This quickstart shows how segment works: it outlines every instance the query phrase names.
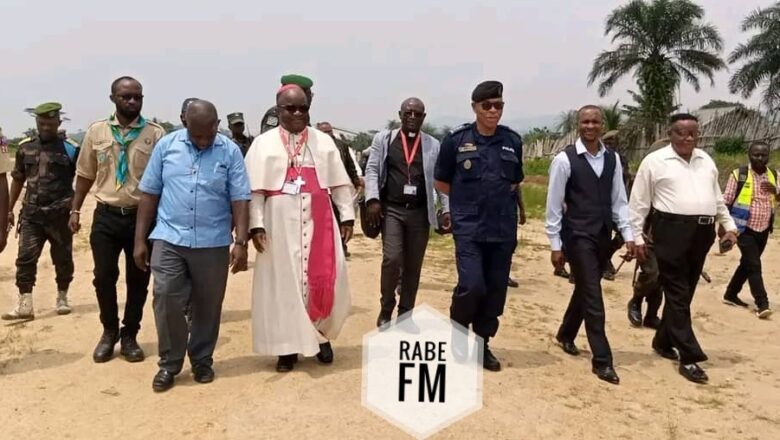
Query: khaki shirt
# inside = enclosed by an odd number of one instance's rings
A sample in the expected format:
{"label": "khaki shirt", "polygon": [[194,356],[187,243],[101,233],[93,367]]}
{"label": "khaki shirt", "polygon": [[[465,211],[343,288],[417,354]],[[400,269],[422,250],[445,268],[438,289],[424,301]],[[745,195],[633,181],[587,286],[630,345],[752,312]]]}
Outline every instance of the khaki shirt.
{"label": "khaki shirt", "polygon": [[[120,151],[119,145],[114,139],[111,129],[111,125],[119,125],[117,120],[102,119],[94,123],[89,127],[83,140],[77,164],[77,175],[87,179],[95,181],[97,202],[117,207],[134,207],[138,205],[140,200],[140,192],[138,186],[155,145],[159,139],[165,135],[165,131],[160,125],[147,120],[146,125],[138,137],[128,146],[128,173],[127,178],[123,186],[117,190],[115,174]],[[130,128],[139,126],[137,120],[130,124]]]}
{"label": "khaki shirt", "polygon": [[13,167],[10,160],[9,154],[0,150],[0,174],[9,173],[13,168]]}

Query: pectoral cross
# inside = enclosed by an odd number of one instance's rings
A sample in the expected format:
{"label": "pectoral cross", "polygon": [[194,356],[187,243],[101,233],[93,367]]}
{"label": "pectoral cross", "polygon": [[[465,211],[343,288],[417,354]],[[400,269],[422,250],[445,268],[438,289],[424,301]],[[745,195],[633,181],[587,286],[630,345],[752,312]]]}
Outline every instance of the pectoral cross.
{"label": "pectoral cross", "polygon": [[298,175],[296,179],[295,178],[294,183],[298,188],[299,190],[305,185],[305,181],[303,179],[301,175]]}

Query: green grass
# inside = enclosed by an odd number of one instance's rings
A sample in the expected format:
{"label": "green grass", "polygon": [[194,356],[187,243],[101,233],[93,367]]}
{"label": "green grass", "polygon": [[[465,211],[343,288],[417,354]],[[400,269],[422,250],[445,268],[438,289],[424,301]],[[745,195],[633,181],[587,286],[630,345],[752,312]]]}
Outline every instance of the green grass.
{"label": "green grass", "polygon": [[527,218],[540,219],[544,219],[547,193],[547,186],[533,183],[527,183],[522,185],[523,199],[525,205]]}
{"label": "green grass", "polygon": [[523,171],[526,176],[546,176],[548,175],[551,159],[547,158],[537,158],[524,161],[523,166]]}

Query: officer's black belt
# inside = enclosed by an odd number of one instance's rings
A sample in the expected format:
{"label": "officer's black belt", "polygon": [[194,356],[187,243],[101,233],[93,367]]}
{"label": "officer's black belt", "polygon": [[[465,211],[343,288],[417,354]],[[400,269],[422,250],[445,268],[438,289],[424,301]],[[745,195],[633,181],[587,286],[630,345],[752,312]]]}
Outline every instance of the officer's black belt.
{"label": "officer's black belt", "polygon": [[715,224],[715,216],[688,215],[684,215],[662,212],[656,210],[653,215],[661,219],[677,222],[686,223],[693,223],[706,226]]}
{"label": "officer's black belt", "polygon": [[119,207],[113,206],[103,203],[97,203],[97,212],[106,212],[110,213],[124,216],[135,215],[137,212],[137,206],[129,207]]}

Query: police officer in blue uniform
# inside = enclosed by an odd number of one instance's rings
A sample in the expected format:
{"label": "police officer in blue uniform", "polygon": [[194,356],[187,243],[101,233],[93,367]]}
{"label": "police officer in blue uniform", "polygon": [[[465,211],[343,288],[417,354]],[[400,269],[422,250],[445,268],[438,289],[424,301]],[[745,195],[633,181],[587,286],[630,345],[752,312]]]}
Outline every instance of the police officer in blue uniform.
{"label": "police officer in blue uniform", "polygon": [[520,135],[507,127],[499,125],[504,106],[502,97],[503,85],[497,81],[488,81],[478,84],[472,94],[472,107],[476,115],[476,121],[456,128],[442,142],[435,172],[436,188],[449,195],[453,232],[456,248],[456,261],[459,279],[454,291],[450,311],[451,318],[468,329],[470,324],[474,332],[484,339],[483,367],[491,371],[500,371],[501,364],[488,347],[489,338],[495,336],[504,307],[512,256],[517,244],[517,227],[518,223],[517,200],[518,185],[523,180],[522,161],[522,141]]}

